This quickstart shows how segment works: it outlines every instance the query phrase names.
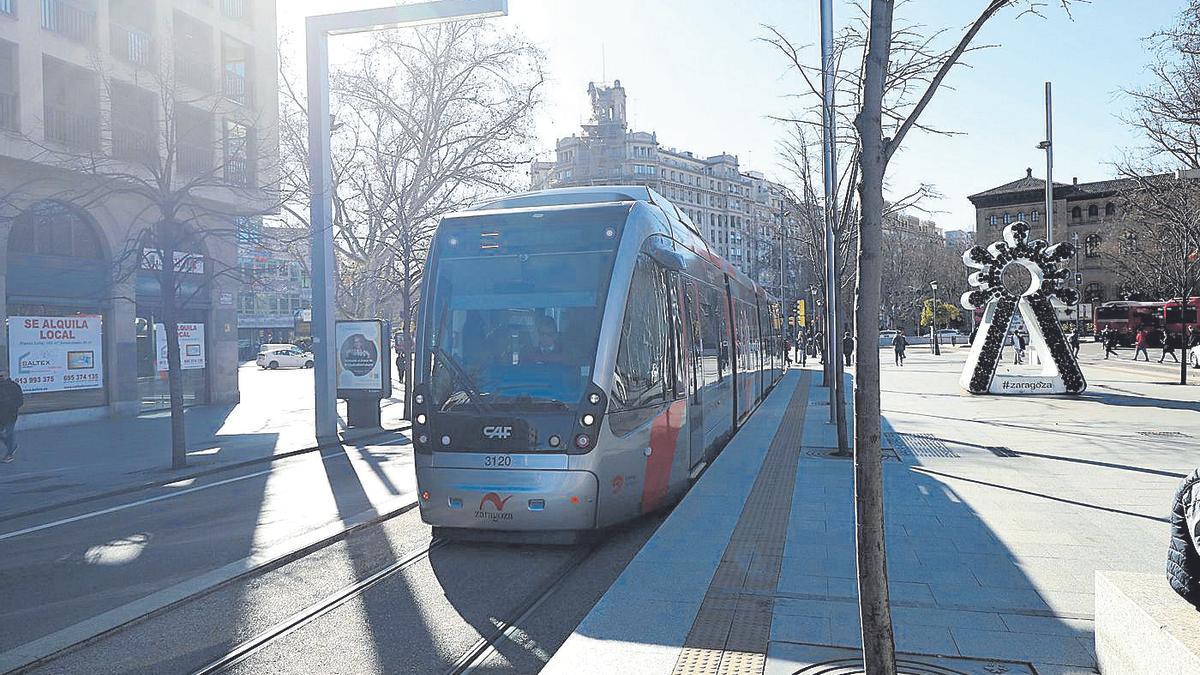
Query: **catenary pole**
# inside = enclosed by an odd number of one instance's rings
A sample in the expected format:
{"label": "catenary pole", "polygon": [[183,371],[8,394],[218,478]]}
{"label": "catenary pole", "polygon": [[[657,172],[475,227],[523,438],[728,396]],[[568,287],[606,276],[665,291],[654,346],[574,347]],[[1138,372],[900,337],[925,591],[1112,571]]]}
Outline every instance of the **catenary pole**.
{"label": "catenary pole", "polygon": [[1045,209],[1046,213],[1046,242],[1051,245],[1054,241],[1053,178],[1053,150],[1051,82],[1047,81],[1045,87],[1046,159]]}
{"label": "catenary pole", "polygon": [[306,19],[307,101],[309,114],[310,234],[313,276],[313,301],[314,405],[316,438],[323,442],[337,440],[336,382],[334,333],[336,288],[332,222],[332,174],[328,42],[330,35],[343,35],[461,20],[507,15],[507,0],[435,0],[437,1],[311,16]]}
{"label": "catenary pole", "polygon": [[838,295],[836,271],[836,243],[835,234],[836,210],[836,150],[835,146],[836,120],[834,105],[835,75],[832,64],[833,37],[832,24],[832,0],[821,0],[821,60],[823,84],[823,157],[825,241],[825,269],[826,343],[824,347],[825,385],[830,389],[830,423],[837,423],[837,402],[842,398],[841,358],[838,331]]}

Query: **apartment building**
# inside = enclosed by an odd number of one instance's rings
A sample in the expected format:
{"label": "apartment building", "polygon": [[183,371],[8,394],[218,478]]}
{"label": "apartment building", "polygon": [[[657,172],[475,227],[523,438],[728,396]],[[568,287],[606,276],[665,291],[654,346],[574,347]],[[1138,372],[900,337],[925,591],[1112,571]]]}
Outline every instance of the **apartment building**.
{"label": "apartment building", "polygon": [[773,292],[780,294],[780,245],[787,246],[785,295],[800,297],[802,285],[796,226],[799,209],[783,187],[766,179],[761,172],[743,171],[736,155],[725,153],[707,156],[659,144],[657,133],[631,130],[627,122],[627,94],[619,79],[610,84],[588,83],[593,117],[582,128],[582,133],[557,140],[555,162],[535,161],[530,165],[531,189],[600,184],[635,184],[649,186],[668,198],[693,219],[712,246],[727,260]]}
{"label": "apartment building", "polygon": [[174,263],[179,272],[185,400],[188,405],[237,401],[237,279],[222,272],[238,267],[235,214],[269,209],[277,148],[278,81],[275,3],[270,0],[0,0],[0,252],[6,329],[0,337],[2,361],[26,391],[23,425],[38,426],[137,413],[167,406],[161,290],[155,272],[163,262],[160,252],[141,247],[136,235],[148,226],[145,198],[106,189],[89,165],[128,166],[128,175],[150,180],[203,181],[185,208],[198,235],[192,250],[177,252]]}

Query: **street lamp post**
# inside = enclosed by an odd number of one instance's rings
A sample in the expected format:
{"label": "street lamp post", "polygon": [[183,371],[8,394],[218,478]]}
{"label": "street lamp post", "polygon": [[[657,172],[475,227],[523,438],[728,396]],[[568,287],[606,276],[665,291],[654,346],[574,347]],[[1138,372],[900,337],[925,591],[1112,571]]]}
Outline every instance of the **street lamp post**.
{"label": "street lamp post", "polygon": [[1052,244],[1054,240],[1053,231],[1053,222],[1054,218],[1053,207],[1053,155],[1052,122],[1051,83],[1045,81],[1045,109],[1046,139],[1038,143],[1036,147],[1046,151],[1045,211],[1046,233],[1046,240],[1048,244]]}
{"label": "street lamp post", "polygon": [[316,434],[319,441],[335,441],[337,437],[335,346],[333,342],[335,311],[334,253],[332,223],[332,197],[331,134],[328,44],[330,36],[351,34],[453,21],[507,15],[507,0],[438,0],[432,2],[311,16],[306,19],[306,46],[309,125],[310,214],[313,296],[314,403]]}
{"label": "street lamp post", "polygon": [[1078,245],[1079,235],[1077,232],[1072,234],[1072,240],[1074,248],[1074,278],[1076,294],[1075,307],[1075,335],[1077,340],[1081,336],[1080,332],[1081,326],[1080,308],[1081,290],[1081,276],[1079,270],[1079,252]]}
{"label": "street lamp post", "polygon": [[939,308],[937,292],[938,290],[938,281],[931,281],[930,285],[933,292],[933,304],[931,316],[931,335],[934,355],[940,355],[940,347],[937,332],[937,326],[936,322],[937,312]]}

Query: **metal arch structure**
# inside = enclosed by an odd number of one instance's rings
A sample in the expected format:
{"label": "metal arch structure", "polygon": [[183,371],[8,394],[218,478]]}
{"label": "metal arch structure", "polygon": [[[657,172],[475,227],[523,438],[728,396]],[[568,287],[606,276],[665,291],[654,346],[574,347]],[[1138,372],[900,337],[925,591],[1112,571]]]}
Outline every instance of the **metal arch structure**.
{"label": "metal arch structure", "polygon": [[[987,247],[976,246],[963,254],[964,265],[979,270],[969,275],[968,282],[974,289],[963,294],[961,304],[967,309],[984,308],[984,317],[979,326],[960,380],[960,387],[973,394],[1081,394],[1086,388],[1086,382],[1059,324],[1052,301],[1055,297],[1069,305],[1078,301],[1078,291],[1065,285],[1070,272],[1061,265],[1074,255],[1074,246],[1065,242],[1050,246],[1043,240],[1028,241],[1029,226],[1023,221],[1005,227],[1002,240]],[[1030,342],[1040,357],[1042,372],[1035,374],[997,373],[1000,354],[1014,312],[1019,312],[1029,331]],[[1021,279],[1004,279],[1011,270],[1018,275],[1028,274],[1028,283]]]}
{"label": "metal arch structure", "polygon": [[328,43],[331,36],[508,15],[508,0],[439,0],[430,2],[313,16],[306,18],[307,103],[309,112],[310,226],[313,284],[313,306],[314,398],[316,437],[320,442],[337,441],[335,352],[333,342],[335,315],[335,290],[331,192],[332,188],[331,138]]}

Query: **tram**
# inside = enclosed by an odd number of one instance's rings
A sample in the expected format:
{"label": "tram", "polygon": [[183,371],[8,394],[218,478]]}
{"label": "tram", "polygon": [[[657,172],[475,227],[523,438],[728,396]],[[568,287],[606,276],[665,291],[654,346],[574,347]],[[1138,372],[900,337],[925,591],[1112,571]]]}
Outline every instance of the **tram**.
{"label": "tram", "polygon": [[503,198],[442,218],[432,241],[419,308],[412,415],[420,514],[438,536],[511,539],[521,533],[561,534],[565,538],[625,521],[668,505],[680,497],[784,374],[780,303],[712,250],[688,216],[649,187],[598,186],[548,190]]}

